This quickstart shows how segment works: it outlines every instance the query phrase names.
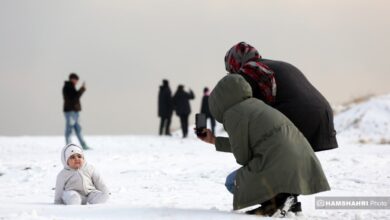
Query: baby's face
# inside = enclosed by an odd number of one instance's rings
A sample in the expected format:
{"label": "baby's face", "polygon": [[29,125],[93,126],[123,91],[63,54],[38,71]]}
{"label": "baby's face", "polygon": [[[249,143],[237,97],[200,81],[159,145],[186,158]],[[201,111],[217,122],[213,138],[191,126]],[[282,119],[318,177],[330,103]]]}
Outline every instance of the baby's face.
{"label": "baby's face", "polygon": [[74,154],[70,156],[67,162],[69,167],[73,169],[77,169],[81,168],[84,162],[84,159],[82,155],[78,154]]}

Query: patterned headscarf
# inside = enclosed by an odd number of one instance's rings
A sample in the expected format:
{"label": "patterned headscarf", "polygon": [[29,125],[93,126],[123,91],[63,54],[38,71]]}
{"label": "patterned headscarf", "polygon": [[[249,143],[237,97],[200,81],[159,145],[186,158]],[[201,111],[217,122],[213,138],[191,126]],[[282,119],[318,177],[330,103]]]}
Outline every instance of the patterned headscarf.
{"label": "patterned headscarf", "polygon": [[236,73],[249,76],[252,80],[256,82],[261,94],[261,99],[269,104],[275,102],[276,90],[276,83],[274,73],[267,65],[260,62],[261,56],[255,48],[245,42],[241,42],[231,48],[227,53],[225,57],[225,64],[226,70],[230,73]]}

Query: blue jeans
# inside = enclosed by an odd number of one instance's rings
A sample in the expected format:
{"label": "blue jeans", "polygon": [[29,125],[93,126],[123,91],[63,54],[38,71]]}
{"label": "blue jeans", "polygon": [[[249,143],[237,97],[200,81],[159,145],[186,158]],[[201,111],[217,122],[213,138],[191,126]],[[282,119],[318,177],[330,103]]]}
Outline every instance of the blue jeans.
{"label": "blue jeans", "polygon": [[75,111],[69,111],[71,112],[66,112],[64,113],[66,121],[65,136],[66,144],[70,144],[71,142],[71,136],[73,128],[79,141],[81,146],[85,149],[88,148],[83,138],[81,131],[81,127],[78,121],[79,119],[79,113]]}
{"label": "blue jeans", "polygon": [[233,195],[234,193],[235,185],[235,181],[237,173],[237,170],[234,171],[227,176],[226,180],[225,185],[228,191],[232,193]]}

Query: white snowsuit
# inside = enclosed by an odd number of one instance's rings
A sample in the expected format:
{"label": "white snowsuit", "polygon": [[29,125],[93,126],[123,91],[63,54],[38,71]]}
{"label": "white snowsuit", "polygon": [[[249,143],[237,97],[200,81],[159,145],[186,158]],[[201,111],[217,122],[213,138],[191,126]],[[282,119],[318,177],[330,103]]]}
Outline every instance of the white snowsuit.
{"label": "white snowsuit", "polygon": [[65,147],[62,152],[62,161],[64,168],[57,176],[55,191],[55,204],[75,205],[86,204],[88,203],[91,204],[103,203],[107,201],[109,194],[108,190],[102,179],[98,173],[93,166],[88,164],[84,161],[83,167],[77,170],[70,168],[67,164],[66,159],[64,156]]}

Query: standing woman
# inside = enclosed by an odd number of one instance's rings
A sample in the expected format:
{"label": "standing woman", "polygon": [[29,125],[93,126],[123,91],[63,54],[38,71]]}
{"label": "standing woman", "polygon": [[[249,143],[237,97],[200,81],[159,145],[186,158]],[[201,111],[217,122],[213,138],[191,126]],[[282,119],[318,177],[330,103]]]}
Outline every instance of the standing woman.
{"label": "standing woman", "polygon": [[211,130],[214,135],[215,133],[215,129],[216,123],[214,118],[211,114],[209,109],[209,105],[208,101],[209,97],[209,88],[207,87],[205,87],[203,91],[203,96],[201,104],[201,108],[200,113],[201,113],[205,114],[206,118],[206,121],[209,117],[211,124]]}
{"label": "standing woman", "polygon": [[183,85],[179,85],[177,90],[173,98],[174,108],[176,112],[180,119],[182,132],[183,132],[183,138],[186,138],[188,134],[188,118],[191,112],[191,109],[189,101],[190,100],[195,98],[195,96],[191,88],[189,92],[184,91],[184,87]]}
{"label": "standing woman", "polygon": [[286,62],[263,59],[256,49],[250,45],[244,42],[240,42],[229,50],[225,57],[225,65],[226,69],[229,73],[242,75],[250,85],[252,89],[254,97],[263,101],[267,104],[280,111],[293,122],[308,140],[314,151],[319,151],[333,149],[338,147],[333,120],[333,112],[328,102],[324,97],[308,80],[298,68]]}
{"label": "standing woman", "polygon": [[163,135],[164,133],[169,136],[171,135],[170,131],[171,117],[172,119],[173,110],[173,106],[172,99],[171,90],[169,86],[169,81],[165,79],[163,80],[163,84],[160,88],[158,98],[158,115],[160,118],[160,122],[159,135]]}

